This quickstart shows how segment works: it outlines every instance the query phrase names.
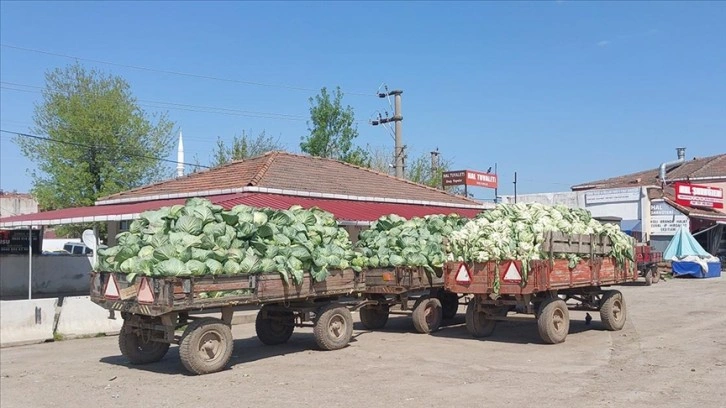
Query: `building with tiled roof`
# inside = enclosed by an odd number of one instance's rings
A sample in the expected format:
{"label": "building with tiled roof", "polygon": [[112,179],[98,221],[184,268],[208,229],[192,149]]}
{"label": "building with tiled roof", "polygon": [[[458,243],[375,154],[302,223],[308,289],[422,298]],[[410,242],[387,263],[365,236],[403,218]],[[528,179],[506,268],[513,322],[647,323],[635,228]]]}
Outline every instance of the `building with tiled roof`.
{"label": "building with tiled roof", "polygon": [[[582,183],[572,186],[571,192],[534,194],[519,196],[518,202],[538,202],[546,204],[561,204],[573,207],[588,209],[596,218],[620,220],[621,229],[630,233],[642,242],[650,242],[656,249],[664,250],[674,233],[682,226],[686,226],[710,253],[726,256],[726,213],[723,209],[724,205],[723,193],[726,189],[726,153],[702,158],[685,159],[684,151],[680,151],[683,159],[670,162],[661,159],[665,177],[661,178],[661,167],[609,178]],[[703,186],[720,191],[721,199],[715,203],[690,203],[676,197],[675,183],[682,183]],[[513,197],[505,197],[504,202],[513,202]]]}
{"label": "building with tiled roof", "polygon": [[361,167],[334,160],[276,151],[261,156],[229,163],[221,166],[104,197],[98,200],[94,206],[56,210],[24,216],[0,218],[0,227],[24,227],[96,222],[109,222],[109,239],[130,220],[137,218],[141,212],[181,203],[192,197],[204,197],[225,208],[241,205],[285,209],[295,205],[320,208],[334,214],[340,223],[348,228],[352,236],[357,236],[357,231],[384,215],[393,214],[409,217],[445,213],[455,213],[471,218],[491,205]]}
{"label": "building with tiled roof", "polygon": [[139,201],[155,198],[204,193],[203,195],[238,192],[250,187],[295,193],[318,193],[322,195],[366,197],[374,201],[395,199],[409,201],[444,203],[463,206],[482,205],[477,201],[450,194],[442,190],[432,188],[372,170],[331,159],[275,151],[253,158],[233,162],[208,170],[123,192],[99,199],[97,204],[106,204]]}
{"label": "building with tiled roof", "polygon": [[[726,154],[722,154],[703,158],[695,158],[688,160],[681,164],[670,168],[666,170],[666,182],[670,184],[677,181],[690,181],[694,183],[703,182],[726,182]],[[591,189],[620,188],[639,186],[661,186],[662,182],[659,175],[659,168],[652,169],[621,176],[579,184],[571,187],[573,191],[578,191]]]}

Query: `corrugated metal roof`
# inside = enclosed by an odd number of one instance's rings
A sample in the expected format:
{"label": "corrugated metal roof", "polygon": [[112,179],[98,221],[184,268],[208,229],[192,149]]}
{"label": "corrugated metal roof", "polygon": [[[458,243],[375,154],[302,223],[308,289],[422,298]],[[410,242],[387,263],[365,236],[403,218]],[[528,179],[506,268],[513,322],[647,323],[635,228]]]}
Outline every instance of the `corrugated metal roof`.
{"label": "corrugated metal roof", "polygon": [[[336,219],[343,222],[368,222],[373,221],[384,215],[395,214],[408,218],[433,214],[445,214],[456,213],[466,217],[473,217],[484,209],[461,208],[407,204],[357,201],[320,198],[313,198],[260,193],[239,193],[205,197],[214,203],[229,209],[237,205],[246,205],[254,207],[266,207],[276,209],[286,209],[294,205],[299,205],[305,208],[318,207],[335,215]],[[0,227],[9,227],[72,224],[77,223],[115,221],[138,218],[139,214],[145,211],[178,204],[182,204],[186,201],[185,197],[175,199],[159,200],[134,203],[90,206],[64,209],[10,217],[0,219]]]}

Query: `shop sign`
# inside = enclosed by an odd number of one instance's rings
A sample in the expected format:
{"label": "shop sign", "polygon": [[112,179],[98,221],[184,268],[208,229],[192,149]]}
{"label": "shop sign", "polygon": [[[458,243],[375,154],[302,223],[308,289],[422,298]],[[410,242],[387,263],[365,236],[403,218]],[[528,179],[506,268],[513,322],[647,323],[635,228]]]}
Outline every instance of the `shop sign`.
{"label": "shop sign", "polygon": [[611,203],[630,202],[639,201],[640,197],[640,188],[625,188],[623,189],[617,189],[597,190],[585,193],[585,199],[586,205]]}
{"label": "shop sign", "polygon": [[[0,230],[0,254],[7,255],[24,254],[28,254],[28,236],[29,232],[26,228],[19,230]],[[34,254],[40,254],[41,251],[40,230],[32,230],[32,249]]]}
{"label": "shop sign", "polygon": [[677,182],[675,183],[676,197],[676,201],[678,204],[690,207],[704,207],[718,209],[724,209],[724,202],[723,189],[704,185],[700,185]]}
{"label": "shop sign", "polygon": [[650,213],[650,235],[673,235],[683,226],[690,228],[689,218],[684,214],[668,204],[662,201],[651,202]]}
{"label": "shop sign", "polygon": [[461,185],[490,188],[497,188],[498,184],[498,178],[496,174],[481,172],[470,170],[460,170],[456,171],[443,172],[442,176],[442,182],[443,186],[454,186]]}

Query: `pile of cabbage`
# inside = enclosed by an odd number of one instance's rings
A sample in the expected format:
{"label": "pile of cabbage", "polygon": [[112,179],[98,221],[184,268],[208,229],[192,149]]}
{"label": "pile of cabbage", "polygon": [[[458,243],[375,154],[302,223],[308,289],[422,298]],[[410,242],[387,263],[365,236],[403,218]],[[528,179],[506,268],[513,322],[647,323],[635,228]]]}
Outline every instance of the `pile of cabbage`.
{"label": "pile of cabbage", "polygon": [[[617,225],[610,224],[604,225],[592,218],[589,211],[582,209],[572,209],[561,205],[547,206],[538,203],[526,204],[499,204],[493,210],[483,212],[475,219],[451,234],[447,247],[449,260],[476,262],[511,260],[521,260],[524,266],[523,283],[525,282],[530,261],[548,258],[549,254],[542,253],[542,246],[547,232],[562,232],[568,234],[591,234],[608,237],[612,243],[612,251],[608,256],[613,256],[620,265],[624,265],[626,260],[634,260],[632,238],[621,232]],[[583,258],[589,256],[589,252],[581,254],[553,254],[557,258],[568,259],[571,269]]]}
{"label": "pile of cabbage", "polygon": [[286,282],[302,283],[304,272],[310,272],[315,281],[322,281],[328,276],[330,270],[351,268],[360,271],[364,262],[354,251],[347,232],[339,227],[332,214],[318,209],[307,210],[295,205],[288,210],[258,209],[246,206],[237,206],[228,211],[204,199],[192,198],[184,204],[141,213],[141,218],[132,222],[128,231],[117,235],[118,245],[99,251],[98,270],[125,273],[130,282],[136,275],[159,276],[184,276],[280,273]]}
{"label": "pile of cabbage", "polygon": [[467,220],[455,214],[449,215],[431,215],[421,218],[415,217],[408,220],[397,215],[390,215],[379,218],[369,229],[361,232],[355,248],[362,253],[365,260],[365,266],[371,268],[402,267],[423,267],[430,273],[440,275],[443,264],[447,259],[444,249],[443,240],[464,225]]}

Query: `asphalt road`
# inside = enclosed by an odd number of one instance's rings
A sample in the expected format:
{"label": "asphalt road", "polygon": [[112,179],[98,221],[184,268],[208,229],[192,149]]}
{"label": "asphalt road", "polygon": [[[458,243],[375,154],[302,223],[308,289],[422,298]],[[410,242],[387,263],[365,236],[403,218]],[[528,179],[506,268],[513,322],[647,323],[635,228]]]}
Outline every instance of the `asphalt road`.
{"label": "asphalt road", "polygon": [[470,337],[463,324],[463,317],[432,335],[416,334],[407,316],[393,317],[384,331],[364,331],[358,323],[350,346],[339,351],[317,351],[311,329],[298,329],[288,344],[280,346],[264,346],[256,339],[253,324],[234,326],[235,350],[229,370],[204,376],[188,376],[179,362],[178,349],[174,346],[162,361],[144,366],[130,366],[120,354],[116,337],[93,338],[0,349],[0,404],[1,408],[26,407],[344,407],[478,407],[554,407],[725,407],[726,399],[726,278],[705,280],[679,280],[662,282],[650,287],[636,285],[620,287],[628,305],[628,322],[620,333],[603,330],[597,312],[591,325],[585,325],[583,312],[572,312],[571,332],[564,344],[547,345],[540,342],[534,320],[523,315],[521,321],[500,323],[493,336],[481,341]]}

